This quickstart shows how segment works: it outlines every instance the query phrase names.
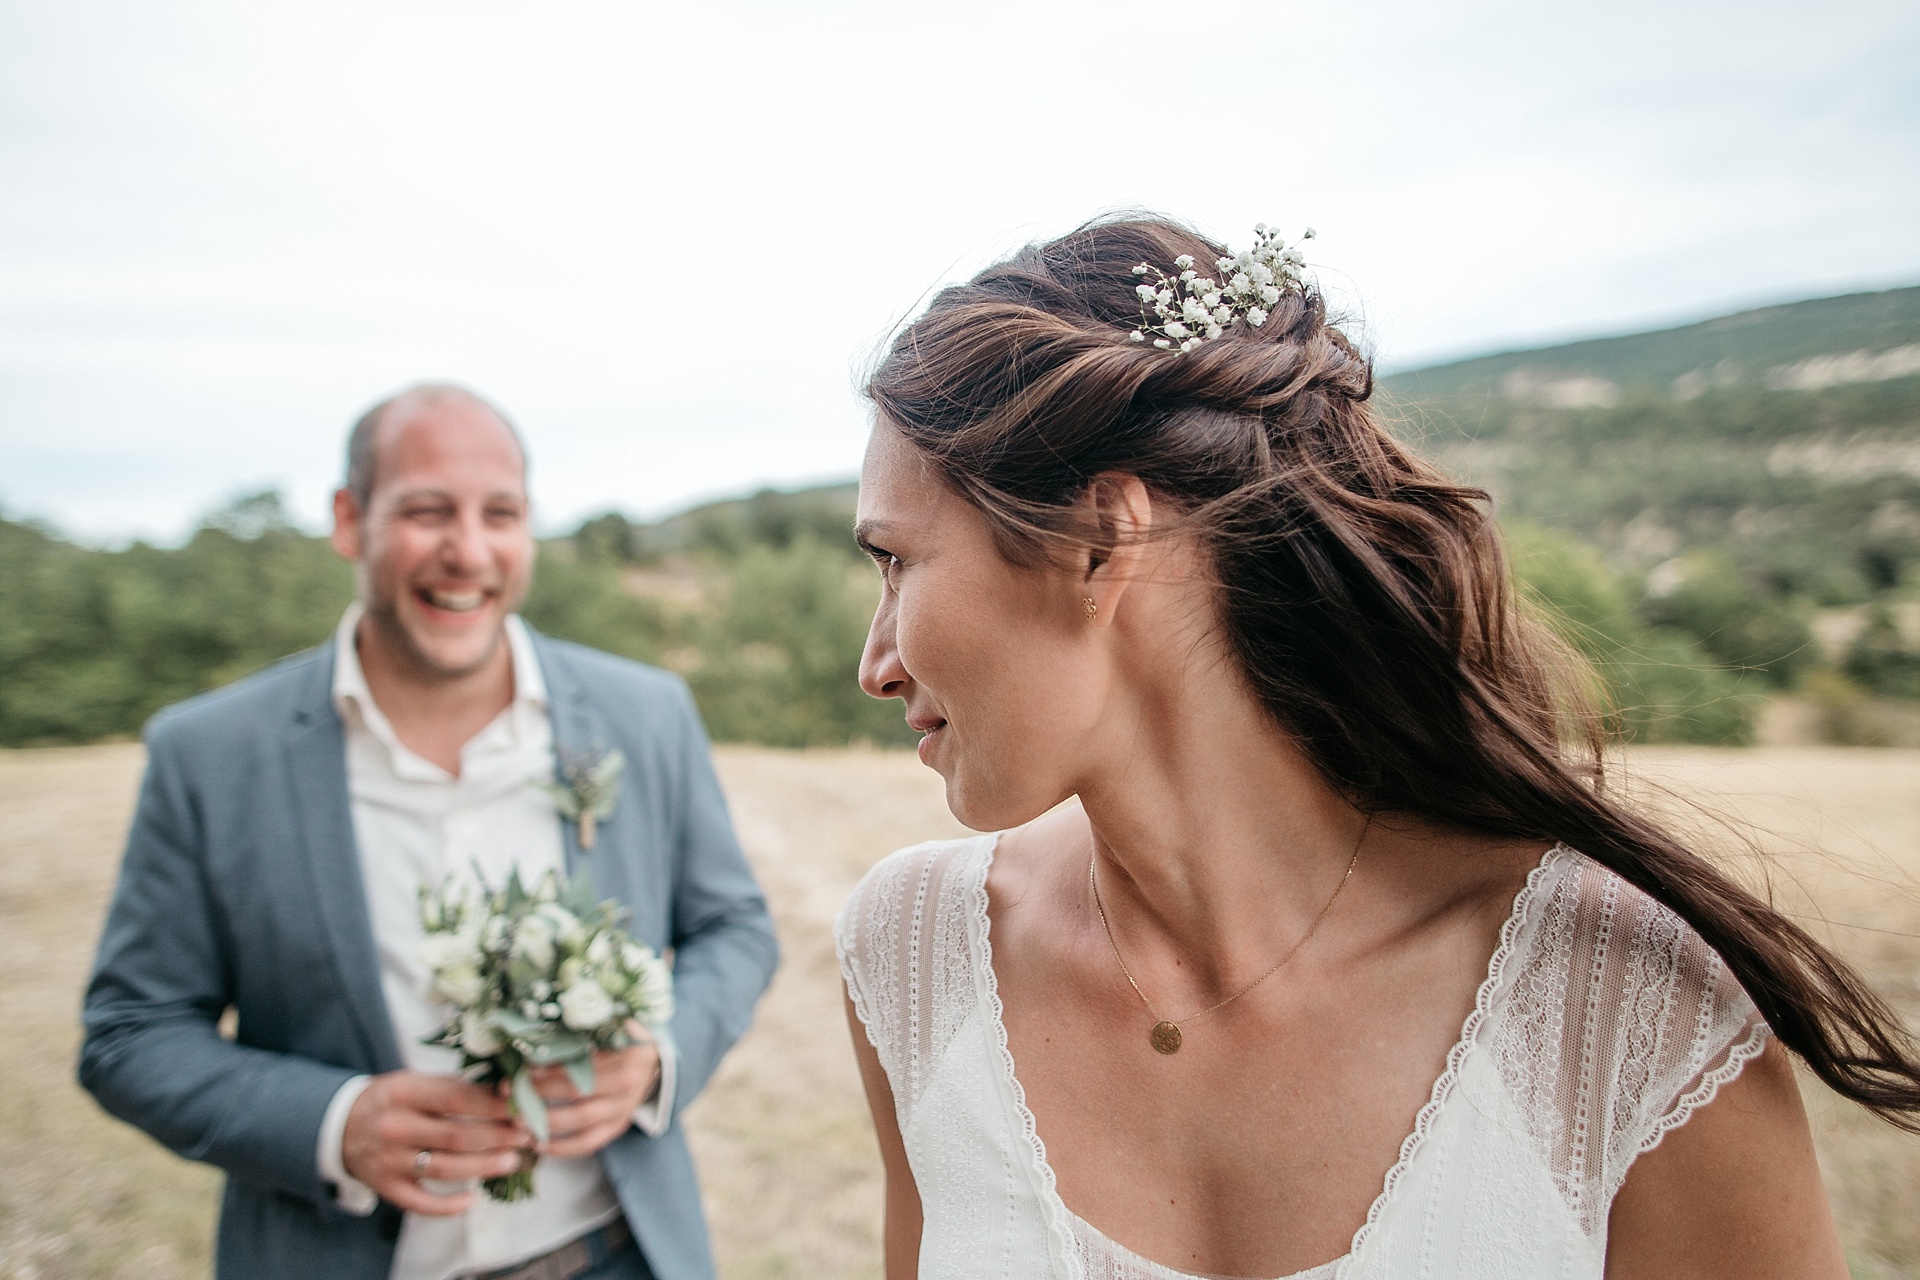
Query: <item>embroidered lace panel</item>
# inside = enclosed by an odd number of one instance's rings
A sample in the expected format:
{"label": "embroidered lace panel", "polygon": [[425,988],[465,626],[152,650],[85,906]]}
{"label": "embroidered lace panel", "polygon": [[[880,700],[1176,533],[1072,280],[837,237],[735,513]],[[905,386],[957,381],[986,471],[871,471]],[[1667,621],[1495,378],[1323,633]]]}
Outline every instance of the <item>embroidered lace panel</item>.
{"label": "embroidered lace panel", "polygon": [[[1602,1277],[1608,1209],[1633,1160],[1684,1121],[1763,1048],[1768,1029],[1717,955],[1671,912],[1578,853],[1550,850],[1517,897],[1464,1030],[1346,1256],[1287,1280]],[[1061,1202],[1006,1042],[992,966],[986,888],[994,836],[903,849],[871,870],[842,910],[834,930],[854,1007],[887,1073],[924,1213],[921,1277],[1087,1280],[1189,1280],[1184,1274],[1139,1257],[1082,1221]]]}

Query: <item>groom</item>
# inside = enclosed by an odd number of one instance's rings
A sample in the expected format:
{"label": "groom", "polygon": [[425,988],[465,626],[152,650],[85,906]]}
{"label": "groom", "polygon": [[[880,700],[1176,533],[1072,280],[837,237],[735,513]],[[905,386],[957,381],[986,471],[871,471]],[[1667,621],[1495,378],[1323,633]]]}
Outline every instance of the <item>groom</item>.
{"label": "groom", "polygon": [[[774,935],[761,894],[736,844],[696,712],[681,682],[654,669],[534,633],[513,613],[528,588],[534,557],[521,441],[497,410],[457,387],[418,387],[374,407],[352,431],[346,485],[335,496],[334,546],[356,566],[358,597],[330,643],[161,713],[148,728],[149,765],[85,1004],[81,1080],[106,1108],[181,1154],[227,1170],[216,1261],[220,1278],[615,1280],[707,1280],[713,1269],[693,1169],[677,1117],[744,1029],[776,963]],[[563,867],[630,909],[629,932],[673,960],[677,1014],[657,1038],[597,1056],[593,1094],[583,1099],[557,1067],[539,1082],[553,1116],[531,1199],[500,1204],[473,1190],[474,1180],[510,1172],[534,1140],[493,1092],[459,1078],[454,1053],[420,1043],[445,1019],[419,958],[418,890],[470,865],[494,882]],[[589,760],[617,749],[627,760],[614,810],[585,842],[542,787],[563,760]]]}

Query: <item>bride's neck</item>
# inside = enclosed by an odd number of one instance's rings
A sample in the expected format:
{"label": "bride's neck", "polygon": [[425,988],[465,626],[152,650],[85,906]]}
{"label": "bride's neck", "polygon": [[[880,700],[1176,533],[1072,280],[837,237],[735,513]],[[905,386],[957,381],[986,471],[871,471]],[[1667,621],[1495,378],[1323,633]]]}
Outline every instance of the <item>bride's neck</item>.
{"label": "bride's neck", "polygon": [[1275,941],[1299,937],[1313,922],[1344,875],[1363,837],[1375,839],[1365,815],[1327,783],[1295,743],[1237,682],[1222,679],[1214,677],[1147,697],[1117,698],[1112,705],[1114,723],[1101,739],[1121,745],[1098,763],[1080,790],[1105,906],[1116,932],[1124,932],[1135,950],[1156,947],[1183,956],[1203,983],[1232,982],[1252,963],[1271,954]]}

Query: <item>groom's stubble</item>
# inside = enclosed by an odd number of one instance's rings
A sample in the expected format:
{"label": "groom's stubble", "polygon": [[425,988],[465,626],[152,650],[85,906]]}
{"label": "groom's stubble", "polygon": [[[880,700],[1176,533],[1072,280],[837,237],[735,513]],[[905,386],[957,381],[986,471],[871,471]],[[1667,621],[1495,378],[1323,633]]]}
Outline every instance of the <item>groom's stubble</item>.
{"label": "groom's stubble", "polygon": [[336,545],[355,565],[357,593],[366,611],[360,647],[381,650],[376,660],[407,683],[423,689],[463,682],[501,660],[506,619],[524,599],[532,575],[533,545],[527,520],[524,455],[516,432],[483,400],[453,388],[424,388],[397,396],[375,412],[364,461],[361,491],[344,487],[336,497]]}
{"label": "groom's stubble", "polygon": [[415,684],[454,683],[472,676],[495,661],[505,641],[504,619],[494,625],[484,651],[468,663],[446,664],[419,643],[399,617],[394,593],[377,591],[369,580],[371,576],[362,569],[355,575],[359,580],[359,597],[365,609],[365,617],[377,632],[379,641],[391,658],[396,659],[408,681]]}

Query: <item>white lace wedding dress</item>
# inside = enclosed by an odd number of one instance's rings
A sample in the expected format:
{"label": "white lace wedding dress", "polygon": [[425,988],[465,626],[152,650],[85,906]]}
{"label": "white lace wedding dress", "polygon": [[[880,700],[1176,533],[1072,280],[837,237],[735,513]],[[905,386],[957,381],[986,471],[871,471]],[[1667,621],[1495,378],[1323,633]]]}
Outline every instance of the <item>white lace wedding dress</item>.
{"label": "white lace wedding dress", "polygon": [[[1414,1277],[1526,1280],[1603,1276],[1609,1206],[1632,1161],[1686,1119],[1763,1048],[1769,1030],[1717,955],[1673,913],[1576,852],[1558,847],[1546,854],[1516,898],[1472,1012],[1348,1253],[1287,1280],[1409,1280]],[[849,992],[892,1086],[900,1128],[924,1208],[920,1279],[1186,1280],[1188,1275],[1139,1257],[1082,1221],[1060,1199],[1007,1045],[991,955],[986,887],[995,836],[902,849],[868,873],[841,912],[834,928]]]}

